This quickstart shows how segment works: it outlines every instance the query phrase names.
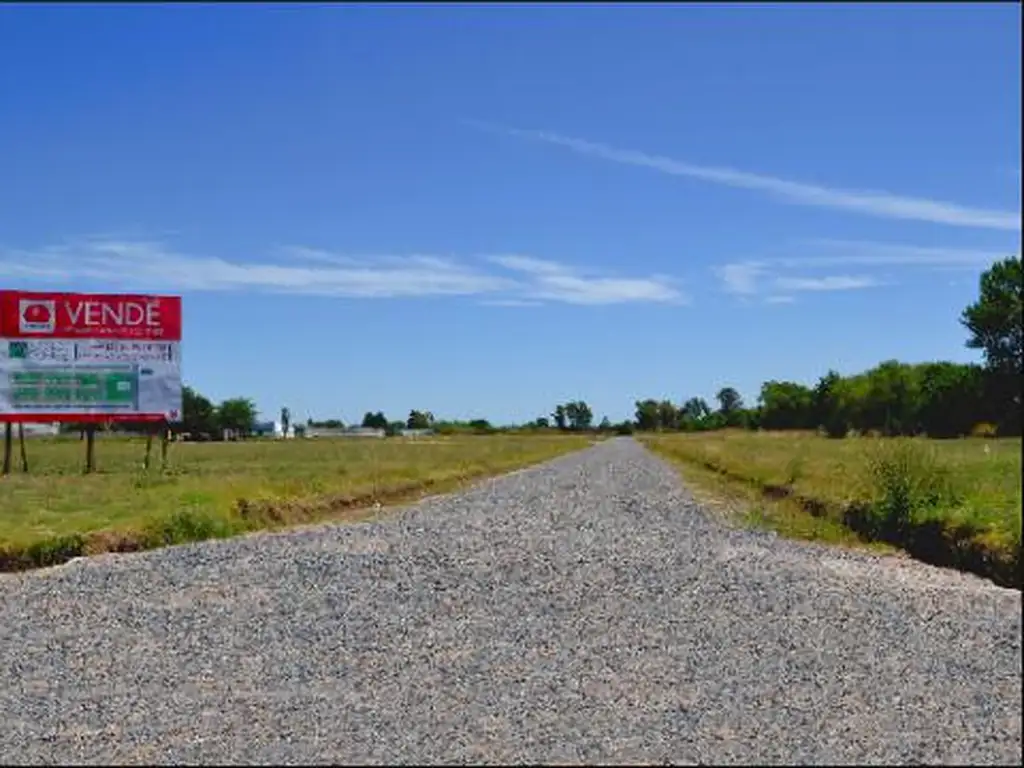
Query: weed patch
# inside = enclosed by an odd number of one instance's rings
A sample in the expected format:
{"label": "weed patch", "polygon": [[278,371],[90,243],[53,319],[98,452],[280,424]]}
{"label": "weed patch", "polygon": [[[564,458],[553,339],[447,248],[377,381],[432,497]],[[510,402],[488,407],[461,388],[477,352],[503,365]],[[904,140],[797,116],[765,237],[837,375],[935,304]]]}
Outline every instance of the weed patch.
{"label": "weed patch", "polygon": [[870,534],[878,538],[906,537],[914,525],[927,519],[937,510],[954,508],[962,502],[962,495],[957,493],[950,469],[941,462],[935,449],[922,440],[909,438],[875,440],[865,457],[872,488],[871,517],[874,527]]}

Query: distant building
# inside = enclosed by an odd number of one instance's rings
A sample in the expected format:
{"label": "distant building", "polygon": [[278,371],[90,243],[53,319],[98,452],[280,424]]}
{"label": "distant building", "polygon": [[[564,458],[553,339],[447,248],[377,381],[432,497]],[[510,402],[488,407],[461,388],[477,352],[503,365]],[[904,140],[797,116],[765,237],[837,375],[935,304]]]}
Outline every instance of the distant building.
{"label": "distant building", "polygon": [[385,430],[381,429],[357,427],[343,428],[332,428],[307,426],[305,430],[305,437],[310,438],[381,438],[385,437]]}
{"label": "distant building", "polygon": [[328,438],[341,437],[345,436],[346,431],[344,428],[326,427],[307,426],[305,430],[305,437],[310,438]]}
{"label": "distant building", "polygon": [[382,438],[386,436],[386,430],[378,428],[357,427],[353,427],[346,430],[346,436],[354,437],[377,438]]}
{"label": "distant building", "polygon": [[36,437],[57,436],[60,432],[60,422],[52,423],[26,423],[22,425],[23,433],[25,437]]}
{"label": "distant building", "polygon": [[252,428],[252,435],[259,437],[271,437],[279,439],[287,439],[294,438],[295,434],[293,425],[289,424],[286,433],[283,423],[278,421],[268,421],[255,423]]}

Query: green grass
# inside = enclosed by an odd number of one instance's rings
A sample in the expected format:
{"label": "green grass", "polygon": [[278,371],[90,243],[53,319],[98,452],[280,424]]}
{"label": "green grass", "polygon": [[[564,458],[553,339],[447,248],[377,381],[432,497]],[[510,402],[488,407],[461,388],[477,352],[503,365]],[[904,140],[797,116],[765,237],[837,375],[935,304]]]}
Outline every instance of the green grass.
{"label": "green grass", "polygon": [[0,571],[64,562],[70,557],[107,551],[128,551],[327,519],[363,517],[373,502],[392,503],[454,488],[468,481],[534,464],[591,444],[586,436],[498,435],[419,439],[327,439],[171,444],[167,469],[161,471],[156,448],[153,469],[143,470],[145,440],[102,436],[96,440],[97,472],[83,476],[84,443],[76,439],[33,438],[26,442],[31,473],[15,472],[0,479]]}
{"label": "green grass", "polygon": [[675,460],[674,464],[691,492],[705,509],[709,509],[727,521],[762,529],[773,530],[788,537],[850,547],[867,547],[887,552],[892,548],[880,542],[866,542],[855,532],[838,520],[828,517],[809,514],[800,501],[791,497],[781,497],[765,494],[757,483],[745,482],[712,469],[700,463]]}
{"label": "green grass", "polygon": [[746,515],[786,535],[848,543],[857,540],[887,542],[933,562],[967,568],[1018,586],[1021,542],[1021,439],[946,440],[861,438],[831,440],[809,433],[765,433],[725,431],[714,433],[651,435],[640,438],[652,449],[691,474],[698,472],[695,483],[707,485],[711,476],[717,477],[719,492],[725,484],[734,490],[743,486],[756,511]]}

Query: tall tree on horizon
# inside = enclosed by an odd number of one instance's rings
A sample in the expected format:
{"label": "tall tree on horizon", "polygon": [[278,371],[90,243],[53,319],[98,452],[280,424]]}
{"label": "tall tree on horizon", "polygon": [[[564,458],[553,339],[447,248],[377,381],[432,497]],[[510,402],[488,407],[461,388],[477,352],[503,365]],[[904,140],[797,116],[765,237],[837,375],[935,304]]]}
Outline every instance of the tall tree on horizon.
{"label": "tall tree on horizon", "polygon": [[983,350],[989,398],[999,408],[1000,431],[1021,434],[1021,382],[1024,371],[1024,277],[1021,254],[997,262],[982,274],[979,281],[979,299],[963,310],[961,322],[969,332],[966,347]]}

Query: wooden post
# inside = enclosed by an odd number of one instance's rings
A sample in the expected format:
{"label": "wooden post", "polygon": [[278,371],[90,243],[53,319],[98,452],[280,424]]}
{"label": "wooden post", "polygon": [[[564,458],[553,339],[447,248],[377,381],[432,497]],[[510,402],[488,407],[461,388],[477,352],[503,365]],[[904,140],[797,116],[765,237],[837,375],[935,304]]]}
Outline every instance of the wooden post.
{"label": "wooden post", "polygon": [[19,422],[18,427],[18,435],[21,463],[21,468],[23,473],[29,473],[29,468],[25,441],[24,424]]}
{"label": "wooden post", "polygon": [[147,470],[150,468],[150,462],[154,435],[152,428],[147,435],[146,447],[144,461],[144,469]]}
{"label": "wooden post", "polygon": [[95,468],[95,424],[91,423],[87,425],[85,433],[86,441],[86,460],[85,473],[88,474],[93,472]]}
{"label": "wooden post", "polygon": [[168,455],[170,432],[165,423],[161,430],[161,469],[166,471]]}
{"label": "wooden post", "polygon": [[10,474],[11,464],[12,442],[12,432],[13,426],[11,422],[6,422],[4,433],[4,448],[2,470],[2,474],[6,475]]}

